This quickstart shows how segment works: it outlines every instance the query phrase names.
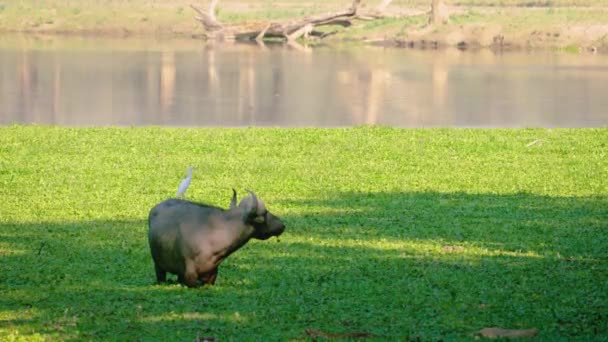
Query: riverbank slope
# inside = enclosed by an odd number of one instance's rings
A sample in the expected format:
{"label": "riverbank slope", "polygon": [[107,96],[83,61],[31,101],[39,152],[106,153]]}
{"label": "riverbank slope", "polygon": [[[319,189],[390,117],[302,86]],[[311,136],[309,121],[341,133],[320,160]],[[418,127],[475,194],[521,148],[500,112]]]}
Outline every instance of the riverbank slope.
{"label": "riverbank slope", "polygon": [[[469,0],[446,2],[450,18],[448,24],[437,26],[428,26],[429,1],[417,0],[394,1],[387,9],[385,18],[373,20],[357,20],[354,25],[346,29],[339,28],[338,34],[325,39],[333,43],[345,40],[376,42],[417,47],[441,45],[466,47],[487,46],[505,48],[558,48],[571,50],[608,51],[608,1],[574,0],[557,0],[541,2],[509,0],[500,2]],[[103,4],[88,0],[47,1],[43,5],[33,0],[10,2],[0,0],[0,32],[9,32],[125,36],[129,35],[199,37],[204,31],[194,18],[195,13],[189,6],[190,2],[183,0],[161,3],[149,0],[134,0],[127,2],[110,1]],[[246,2],[222,1],[218,8],[218,18],[227,25],[244,24],[258,25],[271,21],[279,21],[342,9],[349,5],[349,1],[309,1],[305,3],[288,0],[280,1],[255,0]],[[363,1],[361,12],[369,12],[375,8],[377,2]]]}

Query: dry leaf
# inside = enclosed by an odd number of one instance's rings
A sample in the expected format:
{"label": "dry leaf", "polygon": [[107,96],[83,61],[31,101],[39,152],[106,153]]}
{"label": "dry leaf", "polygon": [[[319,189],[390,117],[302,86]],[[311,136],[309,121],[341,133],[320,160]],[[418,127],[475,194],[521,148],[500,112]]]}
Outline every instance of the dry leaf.
{"label": "dry leaf", "polygon": [[487,338],[522,338],[533,337],[538,334],[538,329],[534,328],[530,329],[505,329],[494,327],[489,328],[485,328],[480,330],[475,334]]}
{"label": "dry leaf", "polygon": [[526,147],[530,147],[536,145],[536,144],[544,142],[544,139],[538,139],[536,140],[535,140],[526,145]]}
{"label": "dry leaf", "polygon": [[442,246],[442,250],[445,252],[449,253],[460,252],[464,250],[464,247],[460,246],[444,245],[446,246]]}
{"label": "dry leaf", "polygon": [[195,342],[214,342],[216,341],[216,337],[212,336],[201,336],[200,333],[197,333],[196,339]]}
{"label": "dry leaf", "polygon": [[366,332],[346,333],[328,333],[313,329],[306,329],[306,333],[311,337],[316,338],[339,339],[350,338],[365,338],[375,336],[371,333]]}

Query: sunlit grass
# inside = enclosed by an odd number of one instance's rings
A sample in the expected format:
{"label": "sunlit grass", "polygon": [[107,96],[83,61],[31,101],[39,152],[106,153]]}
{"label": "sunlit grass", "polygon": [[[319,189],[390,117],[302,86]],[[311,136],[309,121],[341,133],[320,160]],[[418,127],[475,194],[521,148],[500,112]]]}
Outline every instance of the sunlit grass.
{"label": "sunlit grass", "polygon": [[[410,130],[374,127],[343,129],[254,129],[73,128],[14,126],[0,128],[0,324],[0,340],[110,340],[194,340],[197,335],[237,340],[260,339],[279,340],[306,339],[306,328],[329,332],[370,332],[380,339],[467,340],[483,327],[538,328],[542,340],[571,339],[588,340],[607,335],[608,278],[607,237],[608,198],[607,129],[546,129],[490,130],[458,129]],[[147,211],[157,202],[173,195],[189,164],[197,168],[187,198],[227,207],[232,188],[255,190],[273,212],[284,219],[288,230],[278,239],[251,242],[223,263],[216,286],[191,290],[174,283],[156,286],[146,238]]]}

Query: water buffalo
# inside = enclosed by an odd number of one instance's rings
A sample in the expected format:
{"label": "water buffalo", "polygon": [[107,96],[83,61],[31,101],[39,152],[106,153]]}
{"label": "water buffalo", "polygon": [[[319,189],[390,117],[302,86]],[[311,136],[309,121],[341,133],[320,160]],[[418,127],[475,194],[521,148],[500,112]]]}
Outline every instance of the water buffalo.
{"label": "water buffalo", "polygon": [[165,282],[167,272],[177,275],[179,282],[189,287],[195,287],[200,284],[214,284],[218,271],[218,267],[225,258],[248,242],[252,238],[264,240],[272,236],[279,236],[285,229],[283,222],[267,210],[262,200],[248,190],[250,196],[243,198],[237,207],[236,192],[233,188],[233,195],[230,208],[226,210],[218,207],[174,198],[159,203],[150,210],[148,223],[149,227],[148,239],[158,282]]}

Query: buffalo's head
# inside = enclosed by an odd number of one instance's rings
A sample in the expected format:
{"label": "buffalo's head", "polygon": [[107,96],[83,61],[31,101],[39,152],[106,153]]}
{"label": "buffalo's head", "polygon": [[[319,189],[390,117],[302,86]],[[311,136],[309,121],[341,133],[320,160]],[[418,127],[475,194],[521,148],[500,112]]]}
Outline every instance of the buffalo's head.
{"label": "buffalo's head", "polygon": [[[256,196],[252,191],[248,190],[247,191],[250,195],[241,200],[238,206],[243,212],[243,218],[246,224],[252,225],[255,231],[252,237],[258,239],[264,240],[274,236],[278,236],[282,234],[285,229],[285,225],[280,218],[274,215],[267,210],[263,201]],[[236,196],[236,192],[233,188],[233,195],[230,206],[231,209],[236,208],[237,197]]]}

